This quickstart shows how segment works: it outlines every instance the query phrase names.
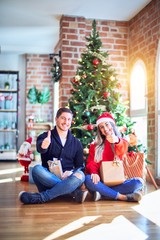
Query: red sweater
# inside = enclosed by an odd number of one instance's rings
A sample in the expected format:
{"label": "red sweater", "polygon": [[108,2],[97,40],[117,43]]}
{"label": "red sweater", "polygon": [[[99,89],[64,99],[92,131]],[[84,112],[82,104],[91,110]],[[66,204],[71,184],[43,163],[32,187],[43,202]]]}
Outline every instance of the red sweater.
{"label": "red sweater", "polygon": [[[114,154],[110,143],[106,140],[105,139],[105,143],[104,150],[102,156],[102,160],[98,162],[98,163],[94,161],[95,149],[95,142],[91,143],[89,151],[89,154],[86,165],[86,174],[90,174],[94,173],[99,174],[99,172],[100,166],[102,161],[113,161],[114,159]],[[114,144],[115,148],[115,152],[117,156],[121,159],[124,153],[125,154],[127,152],[128,148],[128,142],[124,139],[120,139],[118,143]]]}

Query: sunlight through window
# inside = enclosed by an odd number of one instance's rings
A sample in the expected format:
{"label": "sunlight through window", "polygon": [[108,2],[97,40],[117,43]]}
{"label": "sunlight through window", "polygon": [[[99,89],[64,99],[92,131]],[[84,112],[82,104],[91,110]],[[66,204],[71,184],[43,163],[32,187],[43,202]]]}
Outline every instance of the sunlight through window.
{"label": "sunlight through window", "polygon": [[160,190],[157,190],[153,192],[145,195],[142,199],[140,203],[141,204],[134,207],[132,208],[135,210],[146,218],[148,219],[159,226],[160,226],[160,209],[159,204],[160,194]]}
{"label": "sunlight through window", "polygon": [[8,174],[13,173],[19,172],[23,171],[23,168],[13,168],[15,169],[10,169],[0,170],[0,175]]}
{"label": "sunlight through window", "polygon": [[84,217],[73,222],[58,230],[49,236],[42,240],[53,240],[59,237],[71,232],[76,230],[77,229],[82,227],[87,224],[88,224],[93,221],[94,221],[101,216],[86,216],[88,217]]}
{"label": "sunlight through window", "polygon": [[145,94],[146,96],[146,75],[145,70],[143,64],[143,62],[139,60],[139,62],[138,60],[134,66],[131,76],[130,86],[131,92],[130,90],[131,104],[131,109],[132,111],[137,110],[145,109],[146,105]]}
{"label": "sunlight through window", "polygon": [[130,239],[131,240],[144,240],[148,238],[148,236],[142,231],[132,223],[123,216],[119,216],[115,218],[114,218],[112,222],[107,224],[105,223],[100,224],[93,228],[91,224],[88,227],[89,229],[71,237],[66,237],[65,239],[65,234],[73,232],[77,229],[82,227],[87,224],[88,224],[92,221],[95,221],[98,217],[102,217],[100,216],[92,216],[88,217],[85,217],[73,222],[70,224],[60,229],[54,233],[42,240],[53,240],[61,236],[63,238],[61,239],[72,240],[81,240],[88,239],[97,240],[97,236],[98,236],[100,240],[107,240],[105,239],[114,240],[121,239],[126,240]]}

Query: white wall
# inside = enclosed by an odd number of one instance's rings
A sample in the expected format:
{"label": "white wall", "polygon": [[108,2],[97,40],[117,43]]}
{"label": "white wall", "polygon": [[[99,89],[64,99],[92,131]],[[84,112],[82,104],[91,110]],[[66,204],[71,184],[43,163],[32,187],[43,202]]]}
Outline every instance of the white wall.
{"label": "white wall", "polygon": [[25,117],[26,113],[25,100],[26,99],[25,95],[26,77],[26,57],[25,55],[9,54],[0,54],[0,70],[11,71],[19,71],[19,90],[20,88],[19,95],[19,109],[18,120],[19,118],[18,125],[19,134],[18,141],[18,150],[20,146],[25,139],[25,127],[26,121]]}

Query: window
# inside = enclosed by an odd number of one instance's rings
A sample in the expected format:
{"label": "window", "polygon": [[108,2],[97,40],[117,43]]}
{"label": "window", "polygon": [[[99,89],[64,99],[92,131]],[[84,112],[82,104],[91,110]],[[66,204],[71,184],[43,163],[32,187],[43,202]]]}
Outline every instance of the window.
{"label": "window", "polygon": [[144,62],[142,60],[138,60],[134,65],[131,73],[130,84],[130,113],[132,120],[136,122],[135,126],[134,126],[136,134],[137,135],[139,140],[146,146],[147,146],[147,96],[147,83],[146,70]]}

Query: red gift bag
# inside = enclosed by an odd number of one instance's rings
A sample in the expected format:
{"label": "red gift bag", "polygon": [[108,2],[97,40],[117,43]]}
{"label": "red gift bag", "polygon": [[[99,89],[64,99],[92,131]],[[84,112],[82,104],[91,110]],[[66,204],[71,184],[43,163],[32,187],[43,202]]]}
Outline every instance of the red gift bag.
{"label": "red gift bag", "polygon": [[128,153],[124,155],[123,160],[124,171],[126,178],[140,177],[144,179],[145,181],[146,175],[146,168],[145,157],[144,153],[138,152],[128,152]]}

